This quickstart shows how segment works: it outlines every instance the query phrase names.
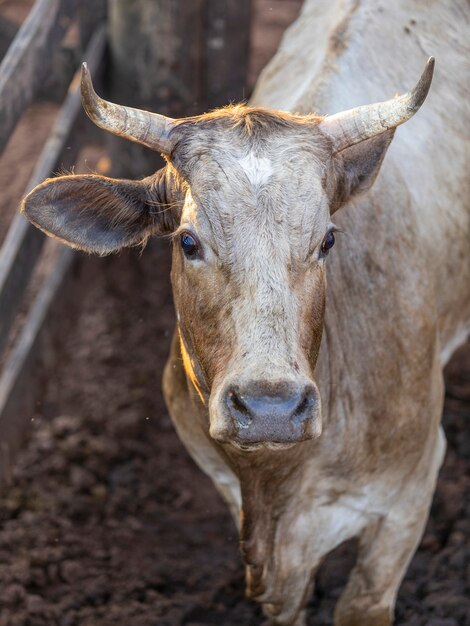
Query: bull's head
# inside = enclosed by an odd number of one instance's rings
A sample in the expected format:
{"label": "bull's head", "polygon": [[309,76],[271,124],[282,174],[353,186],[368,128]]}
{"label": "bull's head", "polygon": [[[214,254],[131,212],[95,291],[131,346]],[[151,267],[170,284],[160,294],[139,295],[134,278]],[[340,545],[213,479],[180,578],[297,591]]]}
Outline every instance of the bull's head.
{"label": "bull's head", "polygon": [[45,181],[27,196],[21,209],[35,225],[72,246],[92,253],[107,254],[145,241],[150,235],[171,234],[173,241],[173,285],[183,359],[188,377],[209,409],[211,437],[221,442],[230,442],[244,450],[261,446],[285,447],[321,434],[320,396],[313,378],[324,318],[326,257],[334,242],[335,228],[329,217],[353,195],[366,191],[373,184],[396,127],[412,117],[424,101],[431,82],[434,59],[430,59],[414,91],[392,100],[355,109],[329,117],[303,116],[238,105],[181,121],[109,103],[96,96],[85,65],[82,78],[83,104],[88,115],[99,127],[164,153],[167,167],[142,181],[115,180],[95,175],[63,176]]}

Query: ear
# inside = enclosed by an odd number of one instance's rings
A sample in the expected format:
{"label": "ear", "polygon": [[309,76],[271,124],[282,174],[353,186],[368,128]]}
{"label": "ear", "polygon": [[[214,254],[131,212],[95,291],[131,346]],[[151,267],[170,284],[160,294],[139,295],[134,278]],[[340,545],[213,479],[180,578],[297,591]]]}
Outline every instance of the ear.
{"label": "ear", "polygon": [[387,150],[393,138],[395,129],[393,129],[344,149],[333,156],[334,173],[330,185],[331,191],[330,210],[331,214],[340,208],[351,198],[369,190],[376,178]]}
{"label": "ear", "polygon": [[59,239],[75,248],[102,255],[117,251],[123,247],[132,246],[145,242],[150,235],[160,233],[170,228],[170,217],[165,209],[165,168],[151,177],[141,181],[117,180],[96,175],[64,176],[47,180],[35,188],[23,201],[21,210],[31,222],[46,233]]}

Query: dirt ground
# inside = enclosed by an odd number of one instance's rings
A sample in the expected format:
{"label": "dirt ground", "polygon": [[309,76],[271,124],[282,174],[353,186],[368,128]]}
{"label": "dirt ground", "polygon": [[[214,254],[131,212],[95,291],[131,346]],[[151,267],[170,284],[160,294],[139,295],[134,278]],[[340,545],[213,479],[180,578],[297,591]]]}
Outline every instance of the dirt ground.
{"label": "dirt ground", "polygon": [[[66,338],[62,363],[49,380],[31,423],[29,441],[19,459],[12,484],[0,498],[0,626],[256,626],[263,621],[258,606],[244,597],[243,573],[236,531],[227,509],[209,481],[193,464],[174,432],[160,393],[160,381],[174,323],[169,276],[169,244],[165,241],[152,242],[141,255],[135,251],[104,259],[85,258],[81,271],[86,290],[80,302],[75,332]],[[402,626],[470,626],[470,344],[461,349],[448,368],[444,425],[449,445],[423,541],[409,569],[398,598],[396,623]],[[317,587],[309,607],[309,626],[331,626],[333,608],[354,559],[354,544],[347,544],[330,556],[320,570]],[[279,1],[260,3],[264,19],[275,20],[279,34],[283,30],[268,8],[282,5]]]}

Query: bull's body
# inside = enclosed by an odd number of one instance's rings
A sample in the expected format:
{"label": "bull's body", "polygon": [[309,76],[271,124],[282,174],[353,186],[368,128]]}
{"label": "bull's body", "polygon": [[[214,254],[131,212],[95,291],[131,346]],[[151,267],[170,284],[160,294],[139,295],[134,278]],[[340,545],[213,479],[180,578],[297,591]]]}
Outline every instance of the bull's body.
{"label": "bull's body", "polygon": [[470,225],[467,139],[464,135],[470,121],[464,43],[468,27],[468,11],[464,2],[441,2],[439,7],[417,2],[336,2],[311,0],[286,36],[279,52],[262,75],[253,98],[255,104],[302,113],[317,111],[325,114],[375,100],[397,88],[411,74],[418,74],[423,54],[434,53],[440,65],[431,98],[421,114],[398,131],[373,190],[335,216],[335,222],[344,232],[328,266],[328,291],[324,335],[316,371],[323,404],[324,425],[321,438],[281,453],[269,465],[227,457],[222,447],[209,436],[207,411],[185,374],[177,338],[174,342],[164,381],[165,396],[178,433],[196,462],[211,478],[227,500],[237,520],[241,509],[242,548],[247,567],[247,589],[284,625],[304,618],[296,613],[306,597],[310,575],[326,554],[348,538],[361,535],[358,563],[336,613],[340,624],[387,624],[399,583],[422,534],[445,446],[439,426],[443,403],[443,366],[470,330]]}
{"label": "bull's body", "polygon": [[[249,595],[259,600],[274,624],[303,624],[304,606],[320,559],[346,539],[360,536],[358,560],[335,614],[339,626],[382,626],[391,624],[396,592],[423,531],[445,445],[439,424],[443,405],[443,365],[470,330],[470,227],[468,161],[469,88],[465,48],[469,17],[465,0],[375,2],[371,0],[310,0],[258,84],[253,102],[285,111],[332,113],[406,88],[427,54],[436,54],[439,69],[431,96],[422,113],[398,131],[374,188],[364,195],[374,181],[397,126],[409,120],[422,104],[432,81],[432,59],[414,90],[400,98],[323,118],[240,106],[181,121],[104,102],[95,93],[85,67],[82,88],[85,110],[98,126],[165,153],[167,167],[142,181],[114,180],[97,176],[65,176],[43,182],[24,200],[23,211],[38,227],[80,249],[105,254],[143,241],[152,234],[173,233],[172,279],[178,325],[164,379],[165,396],[173,421],[189,452],[227,500],[240,531]],[[330,215],[347,203],[333,218],[342,231],[337,248],[325,261],[334,239]],[[329,285],[325,308],[326,274]]]}

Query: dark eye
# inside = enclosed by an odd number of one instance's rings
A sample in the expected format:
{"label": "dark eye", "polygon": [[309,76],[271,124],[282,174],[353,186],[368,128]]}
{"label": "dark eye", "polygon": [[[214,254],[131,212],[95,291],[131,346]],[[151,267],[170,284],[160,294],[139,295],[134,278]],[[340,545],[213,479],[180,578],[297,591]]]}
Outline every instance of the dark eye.
{"label": "dark eye", "polygon": [[331,248],[332,248],[335,242],[335,236],[333,231],[329,231],[326,235],[323,241],[321,248],[322,253],[326,256]]}
{"label": "dark eye", "polygon": [[198,255],[199,249],[198,243],[195,237],[188,232],[184,232],[181,236],[180,240],[183,251],[186,257],[192,259]]}

